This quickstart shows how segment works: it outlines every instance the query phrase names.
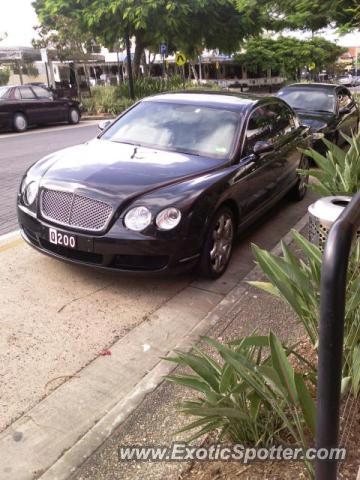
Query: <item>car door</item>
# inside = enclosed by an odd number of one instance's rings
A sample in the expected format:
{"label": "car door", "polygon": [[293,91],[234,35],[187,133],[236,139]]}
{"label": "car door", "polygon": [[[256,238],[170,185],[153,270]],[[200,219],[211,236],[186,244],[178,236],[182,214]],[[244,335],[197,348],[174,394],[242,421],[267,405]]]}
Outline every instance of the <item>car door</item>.
{"label": "car door", "polygon": [[[340,88],[337,93],[337,113],[339,121],[338,126],[338,130],[344,133],[350,137],[352,133],[357,131],[359,120],[359,111],[357,106],[349,90],[345,88]],[[340,135],[339,143],[344,143],[345,141]]]}
{"label": "car door", "polygon": [[276,122],[276,141],[278,156],[276,165],[278,164],[276,180],[276,189],[275,194],[279,195],[283,192],[289,189],[296,179],[296,170],[299,166],[301,158],[301,150],[305,145],[303,134],[305,130],[301,126],[298,118],[293,110],[283,101],[279,101],[277,105],[272,106],[273,110],[277,113]]}
{"label": "car door", "polygon": [[30,86],[22,86],[18,88],[21,99],[19,103],[22,109],[26,115],[29,124],[37,124],[43,122],[44,111],[41,102],[40,103],[35,94]]}
{"label": "car door", "polygon": [[[251,166],[247,176],[247,182],[248,196],[246,206],[246,214],[250,216],[275,196],[278,188],[278,182],[283,173],[285,160],[282,152],[283,146],[279,133],[278,114],[277,102],[256,107],[250,115],[246,126],[245,137],[242,157],[240,161],[240,165],[246,163]],[[258,152],[257,147],[262,144],[260,142],[269,146],[267,151]]]}
{"label": "car door", "polygon": [[32,86],[33,91],[35,92],[36,96],[41,103],[44,123],[58,122],[66,120],[68,115],[68,110],[64,101],[59,99],[59,100],[55,98],[52,92],[40,86]]}

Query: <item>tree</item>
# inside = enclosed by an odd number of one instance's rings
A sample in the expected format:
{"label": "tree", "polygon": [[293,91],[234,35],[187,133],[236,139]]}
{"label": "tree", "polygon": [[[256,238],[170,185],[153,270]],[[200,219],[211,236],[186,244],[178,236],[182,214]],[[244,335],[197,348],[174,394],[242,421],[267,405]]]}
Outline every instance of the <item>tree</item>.
{"label": "tree", "polygon": [[254,0],[185,0],[180,2],[175,0],[111,0],[107,1],[89,0],[35,0],[33,4],[43,26],[57,30],[57,18],[64,17],[76,23],[81,31],[89,32],[105,46],[111,48],[119,39],[124,38],[127,33],[135,39],[135,48],[133,65],[135,74],[139,74],[139,67],[145,48],[153,47],[164,41],[184,50],[190,56],[200,51],[204,48],[217,48],[225,52],[235,51],[238,47],[240,41],[252,35],[260,33],[265,17],[262,13],[260,8]]}
{"label": "tree", "polygon": [[52,21],[46,24],[35,27],[38,38],[32,41],[34,48],[44,48],[55,49],[60,60],[63,61],[71,59],[77,62],[83,62],[87,61],[90,55],[85,48],[92,40],[92,36],[82,30],[75,21],[70,18],[60,15],[53,18]]}
{"label": "tree", "polygon": [[[46,24],[40,25],[35,28],[38,38],[32,41],[34,48],[44,48],[55,49],[60,60],[63,61],[71,59],[75,64],[79,62],[85,64],[85,77],[89,85],[88,73],[86,65],[92,56],[89,47],[93,42],[93,36],[88,32],[82,29],[76,20],[66,17],[62,15],[58,15],[48,20]],[[81,97],[80,85],[75,65],[74,70],[78,95]]]}
{"label": "tree", "polygon": [[269,12],[272,20],[272,29],[278,31],[286,29],[295,30],[310,30],[313,34],[317,31],[327,26],[330,22],[328,1],[316,0],[299,0],[295,1],[289,0],[277,0],[273,1],[263,0],[264,4],[269,8]]}
{"label": "tree", "polygon": [[327,67],[335,63],[338,58],[346,49],[338,46],[334,43],[319,37],[314,37],[310,40],[301,40],[291,37],[279,37],[278,39],[266,38],[257,38],[249,40],[244,46],[244,52],[236,57],[238,61],[246,67],[249,72],[265,71],[269,69],[281,72],[289,78],[295,79],[299,78],[301,69],[313,63],[314,63],[318,72]]}
{"label": "tree", "polygon": [[314,33],[319,30],[328,26],[331,24],[343,31],[360,28],[360,5],[358,0],[260,0],[264,8],[267,8],[272,20],[274,30],[280,30],[286,28],[292,29],[309,30]]}
{"label": "tree", "polygon": [[358,0],[339,0],[336,4],[334,2],[331,16],[336,24],[341,30],[345,32],[351,30],[360,28],[360,5]]}

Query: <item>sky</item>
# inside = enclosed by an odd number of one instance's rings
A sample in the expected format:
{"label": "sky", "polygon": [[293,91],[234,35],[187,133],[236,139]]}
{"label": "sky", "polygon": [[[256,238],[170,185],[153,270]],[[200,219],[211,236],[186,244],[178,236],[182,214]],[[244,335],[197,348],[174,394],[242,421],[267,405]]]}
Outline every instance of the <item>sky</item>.
{"label": "sky", "polygon": [[[33,27],[39,23],[35,12],[31,4],[32,0],[1,0],[0,31],[0,37],[5,31],[9,36],[0,43],[1,46],[31,46],[31,41],[35,34]],[[346,35],[338,38],[338,44],[346,47],[353,46],[360,46],[360,30],[359,32]],[[321,33],[321,36],[333,41],[337,38],[333,31],[329,29]],[[296,36],[300,38],[306,38],[306,34],[290,32],[288,34]]]}

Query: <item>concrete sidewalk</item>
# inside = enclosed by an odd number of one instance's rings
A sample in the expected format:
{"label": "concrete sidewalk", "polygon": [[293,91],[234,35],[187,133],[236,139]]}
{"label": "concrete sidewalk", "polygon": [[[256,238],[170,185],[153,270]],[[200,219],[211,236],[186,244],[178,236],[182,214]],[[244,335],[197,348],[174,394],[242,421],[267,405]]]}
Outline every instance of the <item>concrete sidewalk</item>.
{"label": "concrete sidewalk", "polygon": [[[3,244],[0,278],[6,280],[1,286],[0,307],[5,316],[1,320],[3,326],[5,354],[1,358],[7,378],[5,395],[2,399],[3,412],[7,415],[14,399],[20,401],[20,407],[10,415],[10,424],[0,436],[1,465],[0,476],[1,480],[65,479],[124,422],[145,397],[146,393],[156,389],[169,366],[158,359],[176,347],[187,348],[203,333],[220,319],[225,320],[242,294],[247,295],[238,284],[252,268],[253,262],[249,249],[249,240],[271,249],[287,231],[300,219],[315,196],[309,195],[306,200],[298,204],[283,203],[257,225],[246,239],[240,241],[228,272],[216,282],[194,280],[190,275],[174,279],[131,279],[111,274],[98,274],[85,268],[69,266],[39,255],[15,239],[12,247]],[[111,350],[111,355],[98,356],[103,348]],[[29,388],[34,397],[25,395]],[[16,329],[21,336],[11,336]],[[157,423],[151,421],[149,429]],[[59,377],[49,384],[49,379]],[[98,478],[121,478],[110,476]]]}
{"label": "concrete sidewalk", "polygon": [[[120,425],[109,439],[71,476],[71,480],[163,480],[179,480],[192,466],[192,462],[118,462],[118,448],[132,445],[157,446],[170,445],[175,440],[185,440],[189,434],[176,437],[174,433],[192,420],[176,413],[178,403],[186,398],[190,399],[192,395],[190,391],[180,386],[164,382],[148,395],[137,409]],[[252,333],[256,327],[260,334],[267,334],[270,329],[285,340],[291,338],[291,343],[297,342],[304,333],[297,323],[293,313],[282,301],[263,292],[248,286],[244,281],[263,279],[260,268],[255,267],[204,319],[192,333],[191,342],[178,346],[182,349],[187,349],[191,343],[199,340],[199,335],[206,335],[221,341],[228,341]],[[64,462],[59,462],[57,466],[49,471],[52,475],[41,477],[47,480],[51,478],[64,479],[63,473],[66,467]],[[171,363],[163,361],[157,367],[159,374],[166,375],[179,370]],[[307,231],[307,215],[293,227],[305,235]],[[282,240],[287,244],[291,244],[292,237],[288,234]],[[273,249],[274,253],[280,254],[280,244]],[[202,344],[202,348],[211,352],[207,345]]]}
{"label": "concrete sidewalk", "polygon": [[[110,438],[71,476],[71,480],[145,480],[178,480],[191,467],[191,462],[118,462],[118,450],[120,446],[142,445],[147,446],[170,445],[175,440],[184,440],[188,435],[174,437],[175,432],[187,424],[191,420],[176,413],[177,404],[185,398],[191,398],[191,392],[183,387],[165,382],[160,384],[116,430]],[[267,334],[270,328],[283,339],[291,339],[292,343],[297,341],[304,333],[296,322],[292,311],[285,306],[283,302],[263,292],[248,286],[244,281],[251,280],[259,280],[262,276],[259,268],[255,267],[204,319],[194,332],[191,339],[193,343],[203,334],[222,341],[227,341],[252,333],[256,327],[260,334]],[[68,477],[62,475],[65,465],[59,462],[58,466],[49,472],[53,475],[41,477],[47,480],[51,478],[64,479]],[[157,367],[159,374],[166,375],[173,373],[175,369],[172,363],[162,362]],[[306,235],[306,216],[294,227]],[[291,244],[291,237],[287,234],[283,239],[287,244]],[[272,252],[280,253],[279,244]],[[180,349],[187,349],[188,345],[180,345]],[[205,349],[210,350],[207,346],[201,345]]]}

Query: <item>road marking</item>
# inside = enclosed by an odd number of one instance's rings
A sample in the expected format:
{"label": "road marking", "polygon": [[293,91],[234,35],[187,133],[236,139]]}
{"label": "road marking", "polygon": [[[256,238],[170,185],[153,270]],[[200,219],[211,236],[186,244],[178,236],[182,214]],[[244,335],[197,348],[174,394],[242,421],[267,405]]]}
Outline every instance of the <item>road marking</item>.
{"label": "road marking", "polygon": [[14,239],[20,236],[20,229],[17,229],[4,234],[0,235],[0,245],[8,242],[9,241]]}
{"label": "road marking", "polygon": [[75,129],[87,127],[94,125],[96,125],[100,122],[96,120],[92,120],[90,121],[84,121],[77,125],[64,125],[56,127],[51,127],[33,130],[28,131],[23,133],[17,133],[1,134],[0,139],[11,138],[15,138],[37,134],[62,131],[62,130]]}
{"label": "road marking", "polygon": [[2,253],[6,251],[16,247],[19,245],[24,243],[24,242],[20,237],[19,239],[11,242],[7,244],[0,246],[0,253]]}

